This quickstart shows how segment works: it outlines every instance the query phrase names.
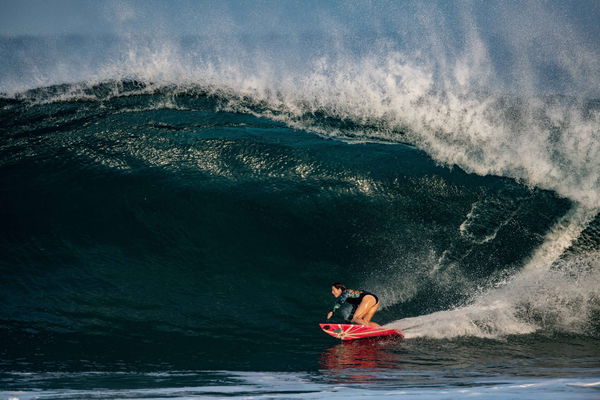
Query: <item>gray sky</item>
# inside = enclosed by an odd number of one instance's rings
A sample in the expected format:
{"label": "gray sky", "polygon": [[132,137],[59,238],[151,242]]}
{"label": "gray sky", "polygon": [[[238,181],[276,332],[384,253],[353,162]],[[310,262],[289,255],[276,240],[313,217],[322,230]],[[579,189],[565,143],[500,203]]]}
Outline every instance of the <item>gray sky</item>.
{"label": "gray sky", "polygon": [[[290,33],[308,32],[320,29],[339,29],[360,32],[367,30],[376,31],[397,31],[409,28],[432,9],[451,26],[461,18],[459,10],[469,8],[481,23],[480,28],[494,30],[498,11],[510,9],[526,14],[533,9],[547,10],[561,19],[570,21],[573,28],[588,36],[600,36],[600,0],[586,0],[553,2],[549,1],[527,2],[503,1],[456,2],[446,1],[435,2],[405,1],[320,1],[312,0],[296,1],[276,0],[234,1],[228,0],[206,1],[175,0],[169,1],[150,0],[146,1],[49,0],[1,0],[0,5],[0,35],[44,35],[160,32],[177,35],[186,34],[208,34],[225,30],[235,33]],[[536,20],[536,15],[527,15],[533,24]]]}
{"label": "gray sky", "polygon": [[[113,1],[67,0],[44,1],[36,0],[0,1],[0,35],[92,34],[96,33],[149,32],[159,31],[174,34],[210,34],[213,30],[227,30],[258,33],[273,32],[296,32],[313,30],[326,21],[334,19],[365,28],[369,23],[363,19],[365,12],[376,13],[382,3],[364,2],[358,5],[339,1],[229,1],[225,0],[213,1]],[[398,11],[398,5],[393,7]]]}

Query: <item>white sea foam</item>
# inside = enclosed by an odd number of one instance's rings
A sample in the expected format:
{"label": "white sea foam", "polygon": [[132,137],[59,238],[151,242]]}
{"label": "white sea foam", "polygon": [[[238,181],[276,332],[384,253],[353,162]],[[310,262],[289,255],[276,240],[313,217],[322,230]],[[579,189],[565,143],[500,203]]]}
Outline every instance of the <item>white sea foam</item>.
{"label": "white sea foam", "polygon": [[417,317],[403,319],[390,323],[389,326],[403,330],[408,338],[415,337],[450,338],[460,336],[471,336],[495,338],[513,334],[522,334],[534,332],[540,329],[565,332],[588,333],[594,312],[600,309],[600,288],[597,283],[600,279],[600,251],[560,257],[580,234],[597,212],[583,207],[575,207],[557,223],[546,236],[544,242],[533,254],[522,270],[496,286],[478,294],[468,305]]}

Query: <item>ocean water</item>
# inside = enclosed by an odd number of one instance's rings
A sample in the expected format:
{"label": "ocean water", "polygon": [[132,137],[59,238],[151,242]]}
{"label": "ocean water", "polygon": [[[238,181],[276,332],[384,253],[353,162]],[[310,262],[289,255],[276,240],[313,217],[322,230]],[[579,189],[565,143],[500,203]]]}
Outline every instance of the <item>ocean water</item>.
{"label": "ocean water", "polygon": [[[382,398],[433,399],[480,398],[550,398],[591,399],[600,397],[600,103],[573,70],[561,70],[575,90],[565,94],[512,89],[485,78],[480,41],[468,48],[469,64],[454,63],[452,74],[408,54],[402,46],[382,41],[375,51],[363,49],[370,36],[328,54],[319,35],[289,40],[280,37],[241,39],[231,49],[212,39],[28,37],[2,38],[0,134],[0,399]],[[405,340],[339,343],[318,329],[333,304],[329,285],[335,281],[377,293],[383,304],[373,320],[405,331]],[[598,83],[593,64],[587,77]]]}

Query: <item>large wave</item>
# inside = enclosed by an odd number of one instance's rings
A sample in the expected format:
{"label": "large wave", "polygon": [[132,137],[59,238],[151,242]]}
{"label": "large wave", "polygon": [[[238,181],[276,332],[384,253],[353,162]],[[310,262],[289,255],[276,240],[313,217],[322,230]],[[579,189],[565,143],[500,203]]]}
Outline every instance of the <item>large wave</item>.
{"label": "large wave", "polygon": [[[135,170],[136,159],[158,168],[186,166],[237,184],[241,175],[255,179],[306,179],[318,186],[333,180],[348,193],[388,199],[403,193],[391,183],[374,180],[369,172],[357,173],[323,167],[314,161],[285,156],[266,163],[260,147],[246,151],[231,142],[186,146],[152,138],[132,145],[115,126],[114,115],[123,114],[127,123],[132,114],[171,110],[210,112],[253,116],[274,123],[307,130],[348,143],[374,142],[407,143],[427,152],[436,162],[482,176],[494,175],[511,178],[531,188],[549,189],[570,202],[571,210],[555,222],[558,213],[553,208],[549,231],[525,262],[517,255],[505,259],[511,265],[495,266],[488,282],[464,275],[458,245],[442,251],[440,243],[398,244],[396,251],[409,250],[411,266],[390,256],[388,270],[362,280],[387,296],[389,308],[422,297],[432,284],[458,294],[428,308],[464,304],[468,305],[396,323],[410,335],[444,337],[468,334],[493,337],[545,328],[582,332],[597,320],[597,297],[598,267],[597,246],[572,248],[583,232],[596,229],[595,217],[600,206],[600,110],[596,83],[600,81],[600,57],[594,43],[582,39],[570,21],[534,4],[526,7],[537,19],[531,27],[523,11],[506,8],[501,13],[501,38],[489,34],[469,7],[460,10],[461,27],[456,31],[437,9],[420,8],[415,26],[405,34],[373,31],[357,39],[356,32],[327,28],[315,35],[260,36],[249,39],[226,32],[200,37],[175,38],[169,35],[139,36],[129,33],[110,37],[3,38],[0,77],[5,117],[21,106],[34,108],[45,104],[81,106],[66,129],[95,116],[105,118],[105,130],[94,131],[94,139],[107,132],[110,150],[77,144],[86,140],[76,138],[66,147],[59,141],[48,148],[76,148],[76,154],[116,170]],[[522,203],[516,196],[467,196],[471,201],[464,209],[461,197],[457,226],[447,223],[442,230],[448,238],[451,231],[474,249],[499,242],[497,234],[512,227]],[[411,189],[422,185],[433,193],[453,194],[446,180],[421,176]],[[160,131],[185,129],[180,123],[160,121],[154,127]],[[47,132],[56,121],[51,113],[41,128],[37,132]],[[575,307],[586,310],[581,318],[569,319]],[[423,240],[426,228],[415,225]],[[402,279],[405,284],[398,290],[395,279]],[[246,120],[232,123],[237,127],[245,126]],[[375,283],[392,276],[385,285]],[[386,254],[394,252],[392,240]],[[212,116],[201,123],[210,125]]]}

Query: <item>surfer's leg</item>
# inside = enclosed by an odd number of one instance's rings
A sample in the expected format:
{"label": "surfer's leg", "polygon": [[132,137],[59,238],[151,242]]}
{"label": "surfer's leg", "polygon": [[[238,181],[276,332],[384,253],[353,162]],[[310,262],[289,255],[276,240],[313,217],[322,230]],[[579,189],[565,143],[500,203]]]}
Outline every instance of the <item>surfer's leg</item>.
{"label": "surfer's leg", "polygon": [[370,326],[380,326],[379,324],[370,321],[378,307],[376,300],[372,295],[365,296],[354,314],[352,321],[358,324]]}
{"label": "surfer's leg", "polygon": [[379,305],[379,303],[376,304],[368,310],[364,318],[363,319],[368,322],[376,325],[370,325],[373,326],[379,326],[379,325],[373,322],[371,322],[371,320],[378,309]]}

